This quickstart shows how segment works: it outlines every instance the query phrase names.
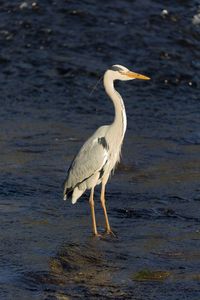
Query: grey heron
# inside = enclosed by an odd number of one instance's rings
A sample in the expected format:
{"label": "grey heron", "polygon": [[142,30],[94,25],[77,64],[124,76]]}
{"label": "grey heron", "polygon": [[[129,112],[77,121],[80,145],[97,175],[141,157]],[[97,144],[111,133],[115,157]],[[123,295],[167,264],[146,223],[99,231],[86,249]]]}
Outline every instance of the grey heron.
{"label": "grey heron", "polygon": [[94,134],[86,141],[72,162],[67,173],[67,177],[64,184],[64,201],[69,197],[74,205],[80,197],[87,189],[91,190],[89,200],[91,210],[93,231],[95,236],[99,235],[97,230],[95,214],[94,199],[94,190],[95,186],[101,183],[101,191],[100,198],[105,218],[106,232],[109,234],[113,234],[109,222],[105,202],[105,188],[111,172],[119,161],[121,149],[127,125],[126,113],[123,100],[120,94],[114,89],[114,81],[117,80],[125,81],[129,80],[138,79],[149,80],[150,78],[140,74],[129,71],[126,67],[119,65],[114,65],[105,72],[103,81],[105,90],[108,96],[109,96],[113,103],[115,111],[115,116],[113,122],[109,125],[102,126],[96,130]]}

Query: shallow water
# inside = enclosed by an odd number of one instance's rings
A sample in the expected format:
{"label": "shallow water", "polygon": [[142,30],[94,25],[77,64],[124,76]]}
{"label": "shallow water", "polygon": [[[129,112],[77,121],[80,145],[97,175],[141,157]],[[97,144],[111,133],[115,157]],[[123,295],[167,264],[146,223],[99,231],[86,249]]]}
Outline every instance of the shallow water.
{"label": "shallow water", "polygon": [[[199,74],[200,26],[198,22],[199,1],[158,1],[154,0],[130,1],[80,1],[45,1],[40,2],[22,1],[0,1],[0,66],[1,100],[0,199],[1,229],[0,258],[0,299],[156,299],[165,300],[186,299],[199,300],[200,290],[200,219],[199,215],[200,195],[200,127]],[[118,238],[106,236],[100,240],[91,236],[91,221],[87,192],[75,206],[62,200],[62,184],[71,159],[85,140],[97,127],[112,121],[114,109],[106,97],[101,82],[91,96],[89,95],[97,81],[108,66],[118,63],[153,78],[148,82],[122,82],[115,84],[125,100],[128,120],[128,128],[122,152],[122,161],[107,187],[107,202],[110,220]],[[96,193],[96,209],[99,232],[104,231],[104,220],[99,201],[99,187]],[[154,274],[168,274],[157,281]],[[151,274],[146,277],[141,274]]]}

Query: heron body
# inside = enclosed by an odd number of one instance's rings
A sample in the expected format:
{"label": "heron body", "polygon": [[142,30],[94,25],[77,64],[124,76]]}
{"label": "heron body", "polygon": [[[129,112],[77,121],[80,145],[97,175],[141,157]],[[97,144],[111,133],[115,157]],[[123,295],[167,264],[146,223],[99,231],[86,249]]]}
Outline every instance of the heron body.
{"label": "heron body", "polygon": [[123,100],[119,93],[114,89],[114,80],[131,80],[137,78],[146,80],[150,78],[130,71],[128,69],[120,65],[114,65],[104,73],[104,86],[107,94],[113,102],[115,111],[115,115],[113,123],[109,125],[102,126],[96,130],[94,134],[86,141],[72,162],[67,174],[67,177],[64,186],[64,200],[70,198],[73,204],[78,200],[85,191],[87,189],[91,190],[89,202],[90,202],[93,225],[93,234],[98,235],[95,216],[94,205],[94,190],[95,186],[101,183],[102,184],[101,193],[101,202],[104,212],[106,224],[106,233],[112,233],[109,223],[105,203],[105,187],[111,173],[120,159],[121,148],[126,130],[127,122],[126,113]]}

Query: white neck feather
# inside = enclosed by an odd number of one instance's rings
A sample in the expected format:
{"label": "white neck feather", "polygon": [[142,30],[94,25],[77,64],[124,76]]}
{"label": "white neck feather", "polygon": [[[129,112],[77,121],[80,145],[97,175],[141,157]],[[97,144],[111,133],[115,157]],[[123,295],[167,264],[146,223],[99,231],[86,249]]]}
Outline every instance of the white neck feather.
{"label": "white neck feather", "polygon": [[123,100],[120,94],[115,90],[114,86],[114,82],[107,72],[106,72],[104,76],[104,84],[105,90],[108,95],[111,99],[114,105],[115,111],[115,116],[113,124],[116,128],[117,133],[120,134],[120,130],[121,132],[122,136],[122,140],[126,131],[127,124],[127,120],[125,108]]}

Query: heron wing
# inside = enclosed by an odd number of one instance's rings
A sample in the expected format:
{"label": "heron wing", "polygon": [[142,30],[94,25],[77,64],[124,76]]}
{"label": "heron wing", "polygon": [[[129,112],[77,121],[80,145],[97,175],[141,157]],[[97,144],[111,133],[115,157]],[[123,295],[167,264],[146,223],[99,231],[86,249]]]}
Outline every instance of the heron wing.
{"label": "heron wing", "polygon": [[82,147],[77,155],[74,159],[68,171],[67,178],[65,182],[65,190],[69,188],[73,188],[79,184],[83,182],[102,169],[106,162],[108,158],[108,151],[109,147],[106,141],[104,131],[106,126],[102,126],[104,127],[99,128],[92,137],[90,137]]}

